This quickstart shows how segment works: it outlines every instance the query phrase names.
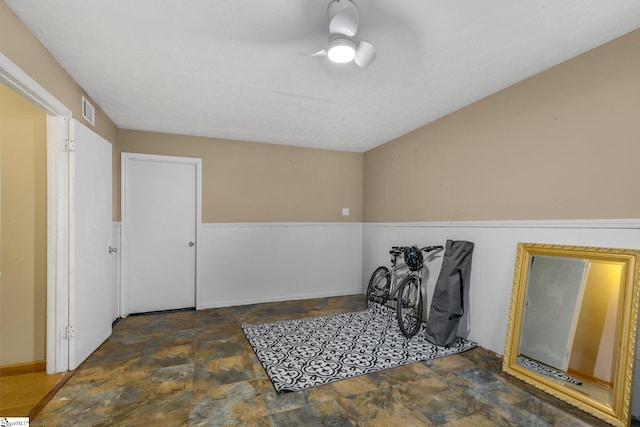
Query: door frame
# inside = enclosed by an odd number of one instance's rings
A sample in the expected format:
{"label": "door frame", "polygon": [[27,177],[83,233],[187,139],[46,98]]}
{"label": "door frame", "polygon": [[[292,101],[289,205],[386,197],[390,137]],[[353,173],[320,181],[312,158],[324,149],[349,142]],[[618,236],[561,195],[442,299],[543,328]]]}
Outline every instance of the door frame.
{"label": "door frame", "polygon": [[196,219],[195,226],[196,242],[195,249],[196,253],[195,260],[195,301],[196,309],[201,309],[198,298],[201,280],[200,279],[201,251],[199,247],[202,241],[201,237],[202,223],[201,213],[202,209],[202,159],[197,158],[122,152],[121,157],[121,237],[120,246],[121,250],[120,281],[120,317],[127,317],[129,313],[128,253],[128,243],[130,239],[130,215],[129,208],[130,178],[131,174],[130,169],[132,161],[138,161],[185,164],[194,165],[196,170]]}
{"label": "door frame", "polygon": [[69,222],[68,156],[62,154],[60,144],[69,138],[68,132],[72,111],[23,71],[0,51],[0,81],[17,93],[36,105],[47,115],[47,285],[46,368],[47,374],[68,371],[69,354],[68,340],[64,338],[63,329],[68,325],[69,313],[69,233],[72,226]]}

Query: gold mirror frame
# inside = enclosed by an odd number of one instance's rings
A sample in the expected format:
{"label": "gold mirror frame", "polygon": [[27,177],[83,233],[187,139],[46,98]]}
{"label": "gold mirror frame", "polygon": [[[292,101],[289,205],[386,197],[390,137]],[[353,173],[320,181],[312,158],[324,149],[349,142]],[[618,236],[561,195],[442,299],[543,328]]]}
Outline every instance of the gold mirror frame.
{"label": "gold mirror frame", "polygon": [[[503,364],[503,371],[613,425],[620,426],[628,426],[630,421],[630,404],[633,381],[633,372],[636,344],[637,323],[640,286],[640,250],[606,248],[526,243],[518,243],[515,265],[514,275]],[[617,351],[614,359],[611,403],[603,402],[551,378],[524,367],[517,363],[519,351],[526,292],[532,256],[575,258],[593,261],[608,261],[622,264],[617,317]]]}

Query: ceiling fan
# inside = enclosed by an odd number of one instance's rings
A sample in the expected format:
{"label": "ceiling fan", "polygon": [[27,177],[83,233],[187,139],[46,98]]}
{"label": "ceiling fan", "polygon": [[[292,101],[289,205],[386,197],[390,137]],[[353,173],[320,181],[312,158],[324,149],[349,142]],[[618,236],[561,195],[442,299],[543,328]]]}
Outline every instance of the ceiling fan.
{"label": "ceiling fan", "polygon": [[359,22],[359,16],[358,11],[354,3],[350,0],[335,0],[328,6],[328,12],[330,20],[329,31],[328,47],[310,55],[311,56],[327,56],[332,62],[341,63],[346,63],[352,61],[359,67],[365,67],[371,64],[375,60],[376,56],[375,48],[371,43],[361,40],[356,39],[355,36]]}

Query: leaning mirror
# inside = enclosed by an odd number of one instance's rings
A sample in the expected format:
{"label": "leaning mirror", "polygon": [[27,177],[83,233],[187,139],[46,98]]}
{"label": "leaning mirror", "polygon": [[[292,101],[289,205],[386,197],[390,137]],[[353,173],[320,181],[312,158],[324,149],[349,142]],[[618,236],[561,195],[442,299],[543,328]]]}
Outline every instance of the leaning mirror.
{"label": "leaning mirror", "polygon": [[613,425],[628,425],[630,420],[630,406],[640,285],[640,250],[518,243],[503,367],[504,371]]}

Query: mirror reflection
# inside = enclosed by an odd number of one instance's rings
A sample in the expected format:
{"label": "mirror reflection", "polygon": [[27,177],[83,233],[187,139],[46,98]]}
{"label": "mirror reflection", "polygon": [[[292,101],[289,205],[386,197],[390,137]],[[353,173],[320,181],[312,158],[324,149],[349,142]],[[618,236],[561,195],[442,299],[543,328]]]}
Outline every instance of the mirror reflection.
{"label": "mirror reflection", "polygon": [[535,255],[530,257],[528,282],[527,281],[518,355],[518,363],[541,374],[563,382],[588,395],[610,404],[612,400],[612,387],[614,383],[617,333],[619,297],[624,264],[619,262]]}
{"label": "mirror reflection", "polygon": [[519,243],[517,254],[503,366],[504,371],[614,425],[628,425],[630,417],[630,403],[640,289],[640,250]]}

